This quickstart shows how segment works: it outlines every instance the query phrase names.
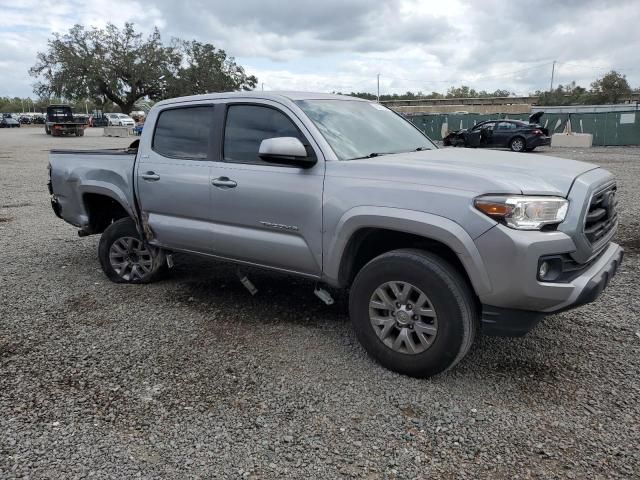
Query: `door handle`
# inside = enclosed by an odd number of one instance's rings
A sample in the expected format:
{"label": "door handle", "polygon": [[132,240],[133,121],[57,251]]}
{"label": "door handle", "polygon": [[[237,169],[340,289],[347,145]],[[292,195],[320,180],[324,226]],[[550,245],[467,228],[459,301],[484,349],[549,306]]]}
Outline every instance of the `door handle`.
{"label": "door handle", "polygon": [[152,171],[148,171],[147,173],[141,174],[141,176],[144,180],[151,181],[157,181],[160,179],[160,175],[159,175]]}
{"label": "door handle", "polygon": [[237,182],[229,179],[228,177],[222,176],[224,177],[219,177],[212,180],[212,185],[223,188],[233,188],[237,186]]}

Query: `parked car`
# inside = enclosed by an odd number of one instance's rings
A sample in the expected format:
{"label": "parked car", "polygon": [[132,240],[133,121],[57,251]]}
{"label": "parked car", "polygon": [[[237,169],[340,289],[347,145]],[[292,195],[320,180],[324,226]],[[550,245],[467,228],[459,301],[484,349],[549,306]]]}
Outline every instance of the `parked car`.
{"label": "parked car", "polygon": [[550,138],[548,134],[548,130],[537,123],[544,112],[539,112],[529,117],[529,123],[517,120],[492,120],[481,122],[470,129],[457,130],[448,134],[443,140],[444,146],[487,147],[506,147],[515,152],[531,151],[540,146],[550,145]]}
{"label": "parked car", "polygon": [[31,124],[32,122],[32,117],[31,117],[27,115],[23,115],[19,117],[18,120],[20,124]]}
{"label": "parked car", "polygon": [[32,123],[34,124],[38,124],[43,125],[46,123],[46,119],[44,115],[37,114],[39,115],[35,115],[32,119]]}
{"label": "parked car", "polygon": [[[592,164],[540,155],[520,162],[512,152],[439,149],[408,120],[375,102],[337,95],[253,92],[212,94],[161,101],[151,109],[142,136],[127,149],[87,151],[57,150],[49,153],[49,189],[55,214],[79,229],[79,236],[101,234],[97,255],[107,277],[117,283],[150,283],[174,263],[173,252],[186,252],[298,275],[316,282],[315,294],[328,304],[334,301],[324,285],[349,290],[349,311],[357,337],[369,354],[381,364],[403,374],[426,378],[450,368],[463,358],[478,334],[513,336],[524,335],[547,314],[563,311],[595,300],[607,286],[622,261],[623,249],[612,240],[618,226],[616,181],[609,172]],[[255,288],[243,272],[241,281],[254,293]]]}
{"label": "parked car", "polygon": [[2,113],[4,114],[0,114],[1,118],[0,119],[0,128],[16,128],[20,127],[20,123],[15,119],[14,119],[12,115],[7,113]]}
{"label": "parked car", "polygon": [[125,114],[119,113],[111,113],[109,114],[105,114],[107,117],[109,126],[120,126],[135,127],[135,121],[129,116]]}

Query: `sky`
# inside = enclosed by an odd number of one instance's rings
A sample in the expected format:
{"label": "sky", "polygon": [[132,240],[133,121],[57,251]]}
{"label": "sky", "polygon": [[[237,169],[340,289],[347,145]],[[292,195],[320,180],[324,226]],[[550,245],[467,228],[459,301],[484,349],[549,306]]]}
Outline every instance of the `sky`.
{"label": "sky", "polygon": [[76,23],[103,28],[108,21],[121,27],[125,22],[133,22],[137,30],[147,33],[157,26],[166,42],[172,37],[208,42],[232,55],[247,72],[258,77],[258,87],[267,90],[295,90],[326,92],[377,91],[377,74],[380,74],[380,94],[435,91],[443,93],[451,86],[469,85],[477,90],[507,89],[519,95],[549,88],[553,60],[557,61],[554,84],[574,81],[586,88],[597,77],[612,69],[625,73],[632,87],[640,87],[640,0],[537,0],[533,1],[413,0],[144,0],[60,0],[56,2],[33,0],[0,0],[0,96],[32,97],[33,78],[27,72],[35,62],[37,52],[46,50],[48,40],[54,32],[63,33]]}

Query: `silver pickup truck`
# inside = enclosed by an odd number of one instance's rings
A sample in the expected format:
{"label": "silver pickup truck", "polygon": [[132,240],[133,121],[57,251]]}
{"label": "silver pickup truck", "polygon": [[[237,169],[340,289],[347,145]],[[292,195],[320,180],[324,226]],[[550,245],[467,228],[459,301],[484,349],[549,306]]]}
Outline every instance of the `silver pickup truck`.
{"label": "silver pickup truck", "polygon": [[307,277],[316,281],[316,293],[328,303],[332,300],[325,286],[349,289],[349,311],[355,331],[366,351],[384,366],[407,375],[427,377],[452,367],[465,356],[477,334],[523,336],[545,315],[592,302],[602,292],[622,261],[623,250],[612,241],[618,222],[615,180],[609,172],[592,164],[531,154],[449,148],[439,149],[412,124],[383,105],[354,98],[322,94],[246,92],[176,98],[158,103],[150,112],[139,142],[124,150],[51,151],[49,188],[55,214],[79,229],[79,235],[101,234],[98,255],[105,274],[114,282],[145,283],[153,280],[172,263],[172,252],[188,252]]}

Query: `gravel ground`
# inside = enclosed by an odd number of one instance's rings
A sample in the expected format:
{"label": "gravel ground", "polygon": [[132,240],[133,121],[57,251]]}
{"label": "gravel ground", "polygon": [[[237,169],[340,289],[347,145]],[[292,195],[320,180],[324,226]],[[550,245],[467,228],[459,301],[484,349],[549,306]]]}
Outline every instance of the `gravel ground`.
{"label": "gravel ground", "polygon": [[101,130],[90,130],[84,138],[50,138],[39,127],[0,131],[0,478],[131,478],[458,478],[640,478],[640,406],[640,294],[640,148],[597,148],[585,150],[542,150],[528,155],[550,154],[595,162],[613,171],[619,179],[622,225],[617,239],[627,248],[626,260],[612,284],[597,303],[549,318],[525,339],[479,338],[466,359],[453,371],[425,381],[400,376],[375,365],[356,342],[348,321],[345,296],[328,308],[313,296],[311,282],[257,271],[251,277],[261,292],[252,298],[236,279],[231,266],[183,256],[169,279],[145,287],[111,284],[100,270],[96,255],[98,237],[78,238],[73,227],[57,219],[49,207],[46,185],[47,149],[125,146],[130,140],[100,137]]}

